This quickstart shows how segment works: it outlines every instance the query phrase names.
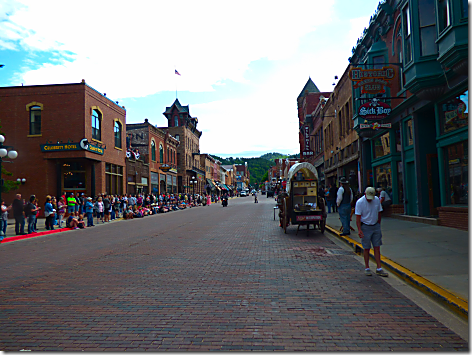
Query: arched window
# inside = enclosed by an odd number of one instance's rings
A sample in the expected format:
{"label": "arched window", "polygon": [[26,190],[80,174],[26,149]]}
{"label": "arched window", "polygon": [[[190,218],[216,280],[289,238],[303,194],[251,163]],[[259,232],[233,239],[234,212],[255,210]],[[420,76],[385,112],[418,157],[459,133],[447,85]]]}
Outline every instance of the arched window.
{"label": "arched window", "polygon": [[29,132],[30,135],[40,135],[41,133],[41,107],[39,106],[33,106],[29,108],[30,113]]}
{"label": "arched window", "polygon": [[120,122],[115,120],[114,129],[115,147],[120,148],[122,148],[122,138],[121,140],[122,132],[122,126]]}
{"label": "arched window", "polygon": [[164,163],[164,158],[163,147],[161,144],[159,147],[160,159],[160,163]]}
{"label": "arched window", "polygon": [[176,116],[178,115],[174,116],[174,126],[177,127],[179,126],[178,116]]}
{"label": "arched window", "polygon": [[93,111],[92,109],[92,138],[97,140],[101,140],[101,121],[102,119],[100,111],[94,109]]}
{"label": "arched window", "polygon": [[151,157],[152,161],[156,161],[156,144],[154,140],[151,140]]}

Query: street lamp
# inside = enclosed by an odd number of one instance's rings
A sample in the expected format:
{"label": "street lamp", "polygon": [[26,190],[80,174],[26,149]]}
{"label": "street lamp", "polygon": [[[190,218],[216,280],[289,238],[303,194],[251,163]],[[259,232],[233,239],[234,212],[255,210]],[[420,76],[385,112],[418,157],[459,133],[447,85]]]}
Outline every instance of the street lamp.
{"label": "street lamp", "polygon": [[[1,192],[3,188],[4,184],[4,181],[1,176],[2,174],[2,166],[3,158],[7,157],[13,160],[17,158],[18,154],[15,150],[9,150],[6,148],[14,148],[10,146],[4,146],[5,137],[2,135],[0,135],[0,202],[1,200]],[[0,231],[0,238],[3,239],[4,235],[3,231],[1,229]]]}
{"label": "street lamp", "polygon": [[192,184],[193,192],[193,196],[195,193],[195,186],[198,182],[198,181],[195,176],[192,176],[191,181],[190,179],[190,184]]}

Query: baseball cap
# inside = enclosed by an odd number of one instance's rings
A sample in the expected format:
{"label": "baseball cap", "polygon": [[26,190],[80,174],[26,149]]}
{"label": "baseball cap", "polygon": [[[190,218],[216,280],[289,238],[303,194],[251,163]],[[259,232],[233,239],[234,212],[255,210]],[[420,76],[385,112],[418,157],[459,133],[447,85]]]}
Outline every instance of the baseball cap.
{"label": "baseball cap", "polygon": [[370,200],[374,199],[375,195],[375,189],[372,187],[367,187],[365,191],[366,199]]}

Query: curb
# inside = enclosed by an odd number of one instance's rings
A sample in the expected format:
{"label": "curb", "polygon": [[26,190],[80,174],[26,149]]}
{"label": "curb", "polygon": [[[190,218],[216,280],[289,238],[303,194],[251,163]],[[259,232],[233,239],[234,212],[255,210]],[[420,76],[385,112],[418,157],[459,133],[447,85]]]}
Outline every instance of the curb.
{"label": "curb", "polygon": [[[381,264],[388,270],[426,294],[435,298],[440,301],[455,313],[468,320],[468,302],[455,294],[437,285],[432,282],[408,269],[388,258],[382,255]],[[362,253],[364,249],[360,243],[347,236],[341,236],[340,232],[336,231],[333,227],[326,225],[326,229],[337,237],[353,247],[354,251],[358,254]],[[370,251],[370,256],[374,261],[374,254],[372,248]]]}

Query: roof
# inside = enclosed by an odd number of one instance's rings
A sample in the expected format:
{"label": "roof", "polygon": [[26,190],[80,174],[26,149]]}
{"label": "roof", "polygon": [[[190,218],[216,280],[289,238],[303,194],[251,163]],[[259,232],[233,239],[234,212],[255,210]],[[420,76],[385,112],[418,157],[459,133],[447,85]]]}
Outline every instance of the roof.
{"label": "roof", "polygon": [[309,93],[319,93],[320,91],[314,83],[310,77],[309,78],[307,82],[301,92],[297,98],[297,99],[305,95],[305,91],[307,91]]}
{"label": "roof", "polygon": [[180,100],[176,99],[173,104],[170,107],[166,107],[166,112],[165,110],[164,114],[170,114],[172,110],[172,106],[173,108],[175,106],[179,112],[184,112],[189,113],[189,109],[188,105],[186,106],[182,106],[179,101]]}

